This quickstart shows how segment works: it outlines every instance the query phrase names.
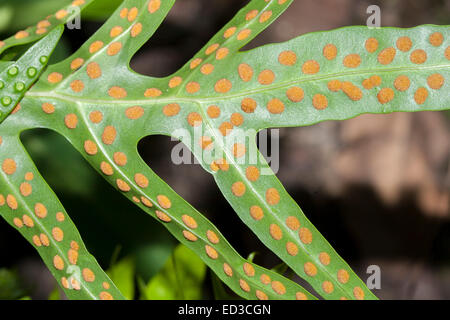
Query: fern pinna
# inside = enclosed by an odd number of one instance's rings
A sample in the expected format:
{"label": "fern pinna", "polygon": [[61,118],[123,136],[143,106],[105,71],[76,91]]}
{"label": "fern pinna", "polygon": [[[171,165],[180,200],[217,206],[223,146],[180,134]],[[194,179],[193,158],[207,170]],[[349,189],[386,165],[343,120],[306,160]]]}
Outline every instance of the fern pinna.
{"label": "fern pinna", "polygon": [[72,56],[59,63],[46,67],[46,63],[62,32],[62,24],[73,18],[70,9],[76,7],[83,9],[93,1],[76,0],[52,16],[0,43],[0,53],[13,46],[27,44],[42,38],[16,62],[0,62],[1,95],[0,152],[0,214],[34,246],[70,299],[122,299],[122,295],[87,250],[76,228],[56,196],[39,173],[20,141],[20,133],[31,128],[48,128],[64,136],[100,174],[132,202],[157,219],[181,242],[198,254],[223,282],[239,295],[248,299],[317,299],[312,294],[293,281],[241,257],[212,223],[176,193],[147,166],[137,152],[137,144],[144,136],[160,134],[178,138],[190,149],[205,170],[212,174],[221,191],[245,224],[296,273],[308,282],[320,296],[326,299],[377,299],[311,223],[283,187],[257,149],[256,134],[264,128],[311,125],[326,120],[343,120],[365,113],[386,113],[404,111],[444,110],[449,108],[448,83],[450,52],[449,27],[427,25],[409,29],[353,27],[304,35],[284,43],[270,45],[243,52],[239,50],[261,32],[285,10],[293,0],[252,0],[225,26],[180,70],[167,78],[153,78],[134,73],[128,65],[131,58],[156,30],[176,0],[125,0],[104,25]]}

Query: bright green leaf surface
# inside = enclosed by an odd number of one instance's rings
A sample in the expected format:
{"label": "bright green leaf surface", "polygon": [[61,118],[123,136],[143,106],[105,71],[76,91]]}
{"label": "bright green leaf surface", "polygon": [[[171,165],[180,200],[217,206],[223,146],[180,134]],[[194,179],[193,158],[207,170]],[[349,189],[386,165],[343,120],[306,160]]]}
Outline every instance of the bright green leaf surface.
{"label": "bright green leaf surface", "polygon": [[[402,111],[444,110],[449,108],[448,83],[450,65],[449,28],[429,25],[409,29],[352,27],[331,31],[308,34],[284,43],[269,45],[246,52],[237,51],[272,22],[292,1],[252,1],[243,9],[190,61],[173,76],[158,79],[138,75],[128,68],[129,59],[156,30],[173,4],[173,0],[132,0],[124,2],[99,31],[68,59],[50,67],[22,101],[20,111],[9,116],[0,127],[1,144],[0,162],[8,164],[1,173],[5,186],[0,191],[17,199],[17,206],[5,200],[1,213],[14,226],[17,212],[25,208],[37,226],[48,233],[59,222],[53,217],[41,217],[32,206],[41,201],[51,214],[63,210],[44,182],[37,178],[30,183],[39,193],[23,196],[20,187],[28,170],[39,175],[20,144],[17,136],[24,130],[39,127],[52,129],[64,136],[99,173],[135,204],[162,222],[175,237],[192,250],[235,292],[247,299],[289,299],[314,298],[301,287],[278,274],[260,267],[240,257],[211,223],[170,188],[146,165],[137,152],[137,142],[146,135],[159,134],[176,137],[185,143],[206,170],[213,175],[220,189],[245,224],[258,236],[260,240],[326,299],[372,299],[376,298],[310,222],[280,183],[256,148],[256,135],[259,130],[270,127],[310,125],[321,121],[347,119],[363,113],[385,113]],[[68,290],[72,298],[99,297],[100,272],[84,248],[78,258],[95,270],[96,280],[92,283],[82,283],[78,294]],[[49,250],[56,250],[70,263],[70,256],[63,255],[72,240],[82,243],[74,227],[70,223],[61,244],[52,242]],[[54,252],[37,248],[58,279],[58,274],[51,262]],[[18,227],[30,242],[36,232],[34,228]]]}

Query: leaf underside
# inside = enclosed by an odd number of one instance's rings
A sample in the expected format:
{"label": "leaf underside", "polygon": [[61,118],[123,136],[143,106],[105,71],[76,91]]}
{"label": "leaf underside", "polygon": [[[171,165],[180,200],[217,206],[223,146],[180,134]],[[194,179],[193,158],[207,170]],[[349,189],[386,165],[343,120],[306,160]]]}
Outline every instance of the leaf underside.
{"label": "leaf underside", "polygon": [[126,0],[103,26],[71,57],[48,68],[20,102],[20,106],[0,124],[0,161],[1,165],[0,214],[28,240],[33,244],[68,296],[74,299],[119,299],[124,298],[86,249],[76,228],[53,192],[40,175],[20,141],[20,133],[31,128],[48,128],[64,136],[106,180],[147,213],[162,222],[177,239],[195,252],[232,290],[247,299],[313,299],[317,298],[297,284],[276,273],[244,259],[234,250],[215,226],[177,194],[146,165],[137,152],[137,144],[144,136],[160,134],[179,138],[192,152],[205,170],[212,174],[221,191],[245,224],[276,254],[325,299],[377,299],[310,222],[276,177],[256,147],[256,133],[264,128],[312,125],[321,121],[347,119],[363,113],[386,113],[404,111],[444,110],[449,108],[448,83],[450,62],[449,27],[428,25],[409,29],[352,27],[305,35],[284,43],[268,45],[245,52],[238,51],[281,14],[292,1],[274,0],[253,0],[225,26],[179,71],[167,78],[155,78],[139,75],[129,68],[129,60],[157,29],[172,6],[175,0]]}

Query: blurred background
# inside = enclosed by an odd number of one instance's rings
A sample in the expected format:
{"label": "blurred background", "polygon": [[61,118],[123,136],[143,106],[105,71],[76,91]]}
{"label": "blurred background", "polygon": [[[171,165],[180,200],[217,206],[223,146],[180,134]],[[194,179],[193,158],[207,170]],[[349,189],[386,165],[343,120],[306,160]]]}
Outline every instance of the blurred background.
{"label": "blurred background", "polygon": [[[382,299],[450,299],[450,112],[421,112],[413,114],[366,115],[342,122],[327,122],[309,127],[281,129],[279,178],[310,219],[362,279],[368,278],[366,270],[369,265],[378,265],[381,270],[381,289],[373,292]],[[140,299],[216,299],[234,297],[206,267],[183,247],[158,223],[116,193],[63,138],[49,131],[35,130],[23,134],[22,139],[41,172],[60,199],[77,226],[89,250],[129,298]],[[284,41],[305,33],[351,25],[364,25],[367,19],[366,8],[372,4],[380,5],[382,26],[411,27],[422,24],[450,24],[450,0],[297,0],[275,23],[243,49],[248,49],[268,43]],[[153,136],[143,139],[139,145],[140,153],[150,167],[181,195],[214,222],[242,256],[254,255],[255,262],[269,268],[277,267],[280,272],[287,272],[277,257],[264,247],[240,220],[220,193],[212,178],[197,165],[173,165],[170,159],[171,148],[177,143],[166,137]],[[133,58],[131,65],[138,73],[154,76],[165,76],[174,72],[187,61],[248,1],[236,0],[178,0],[169,15],[155,35]],[[0,218],[0,299],[64,299],[52,277],[33,248]],[[22,28],[35,23],[70,1],[62,0],[0,0],[0,39],[5,38]],[[100,27],[102,23],[121,1],[113,0],[97,0],[97,4],[83,13],[81,30],[66,30],[52,61],[63,59],[73,52]],[[158,154],[149,150],[161,150]]]}

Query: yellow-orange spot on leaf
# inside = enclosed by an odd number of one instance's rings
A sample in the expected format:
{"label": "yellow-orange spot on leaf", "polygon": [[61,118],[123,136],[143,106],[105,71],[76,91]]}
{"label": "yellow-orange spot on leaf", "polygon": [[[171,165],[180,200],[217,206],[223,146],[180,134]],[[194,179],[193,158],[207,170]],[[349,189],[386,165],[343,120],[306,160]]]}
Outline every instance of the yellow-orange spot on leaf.
{"label": "yellow-orange spot on leaf", "polygon": [[159,219],[164,222],[169,223],[167,222],[171,222],[172,219],[166,214],[165,213],[158,210],[156,210],[155,213],[158,218]]}
{"label": "yellow-orange spot on leaf", "polygon": [[410,50],[412,46],[412,42],[410,38],[406,36],[402,36],[404,37],[399,37],[396,42],[396,45],[399,50],[403,52],[406,52]]}
{"label": "yellow-orange spot on leaf", "polygon": [[59,242],[63,241],[64,237],[64,232],[58,227],[54,227],[52,230],[52,235],[55,240]]}
{"label": "yellow-orange spot on leaf", "polygon": [[202,118],[200,114],[196,112],[192,112],[188,114],[187,119],[188,122],[190,126],[195,127],[201,125],[202,121]]}
{"label": "yellow-orange spot on leaf", "polygon": [[259,290],[256,290],[255,293],[256,297],[260,300],[268,300],[268,298],[267,294],[266,294],[263,292]]}
{"label": "yellow-orange spot on leaf", "polygon": [[322,94],[315,94],[313,97],[312,103],[315,109],[316,108],[318,110],[322,110],[328,107],[328,99]]}
{"label": "yellow-orange spot on leaf", "polygon": [[90,121],[96,124],[100,123],[102,121],[103,117],[103,116],[102,112],[98,111],[92,111],[91,113],[90,111],[89,117]]}
{"label": "yellow-orange spot on leaf", "polygon": [[267,70],[263,70],[258,76],[258,82],[263,85],[267,85],[271,84],[274,80],[275,79],[275,75],[272,70],[266,69]]}
{"label": "yellow-orange spot on leaf", "polygon": [[298,249],[297,245],[292,242],[287,242],[286,245],[286,250],[290,256],[296,256],[298,253]]}
{"label": "yellow-orange spot on leaf", "polygon": [[417,49],[412,52],[410,56],[410,61],[415,64],[423,64],[427,59],[427,54],[424,50],[420,49]]}
{"label": "yellow-orange spot on leaf", "polygon": [[278,225],[274,224],[271,224],[269,228],[269,230],[271,237],[275,240],[280,240],[282,238],[283,234],[281,229]]}
{"label": "yellow-orange spot on leaf", "polygon": [[262,274],[260,277],[261,284],[262,282],[265,285],[270,284],[271,280],[270,276],[269,276],[266,274]]}
{"label": "yellow-orange spot on leaf", "polygon": [[317,268],[314,264],[310,262],[306,262],[304,265],[304,271],[308,276],[315,277],[313,276],[317,275]]}
{"label": "yellow-orange spot on leaf", "polygon": [[241,63],[238,67],[238,73],[242,81],[243,81],[247,82],[251,80],[253,76],[253,71],[252,67],[247,64],[243,63]]}
{"label": "yellow-orange spot on leaf", "polygon": [[71,67],[72,70],[75,70],[80,68],[84,63],[84,59],[80,58],[75,58],[71,63],[70,67]]}
{"label": "yellow-orange spot on leaf", "polygon": [[297,292],[296,295],[296,300],[308,300],[307,296],[302,292]]}
{"label": "yellow-orange spot on leaf", "polygon": [[114,171],[111,165],[108,163],[104,161],[102,161],[100,165],[100,168],[104,175],[111,176],[114,172]]}
{"label": "yellow-orange spot on leaf", "polygon": [[431,44],[436,47],[440,46],[443,42],[444,38],[442,34],[443,33],[438,32],[434,32],[429,36],[429,40],[430,44]]}
{"label": "yellow-orange spot on leaf", "polygon": [[17,39],[21,39],[25,38],[29,36],[29,33],[25,31],[20,31],[16,33],[14,37]]}
{"label": "yellow-orange spot on leaf", "polygon": [[122,47],[122,43],[120,42],[114,42],[110,44],[107,49],[107,53],[109,56],[113,56],[119,53]]}
{"label": "yellow-orange spot on leaf", "polygon": [[84,280],[87,282],[94,282],[95,280],[95,276],[94,272],[90,269],[88,268],[84,268],[82,271],[82,275]]}
{"label": "yellow-orange spot on leaf", "polygon": [[342,269],[339,269],[337,273],[337,278],[339,282],[344,284],[348,282],[349,278],[350,277],[348,272],[346,270]]}
{"label": "yellow-orange spot on leaf", "polygon": [[94,142],[90,140],[86,140],[84,143],[84,148],[87,154],[92,155],[93,155],[97,154],[98,150],[97,146]]}
{"label": "yellow-orange spot on leaf", "polygon": [[142,31],[143,27],[141,23],[136,23],[132,28],[130,32],[130,33],[133,38],[139,35]]}
{"label": "yellow-orange spot on leaf", "polygon": [[286,92],[286,95],[291,102],[299,102],[303,100],[304,96],[304,91],[302,88],[294,86],[294,87],[289,88]]}
{"label": "yellow-orange spot on leaf", "polygon": [[36,216],[42,219],[46,217],[48,212],[47,208],[41,203],[37,203],[34,208],[34,209]]}
{"label": "yellow-orange spot on leaf", "polygon": [[224,36],[225,39],[227,39],[234,35],[235,31],[236,31],[236,27],[231,27],[229,28],[225,31],[223,36]]}
{"label": "yellow-orange spot on leaf", "polygon": [[233,271],[231,267],[226,263],[224,263],[223,266],[224,273],[229,277],[232,277],[233,275]]}
{"label": "yellow-orange spot on leaf", "polygon": [[49,74],[47,78],[48,82],[49,82],[53,84],[60,82],[63,78],[62,74],[57,72],[53,72]]}
{"label": "yellow-orange spot on leaf", "polygon": [[396,49],[392,47],[391,47],[383,49],[380,53],[379,53],[377,58],[380,64],[384,65],[388,65],[389,64],[394,60],[396,53]]}
{"label": "yellow-orange spot on leaf", "polygon": [[79,80],[75,80],[71,82],[70,86],[73,91],[77,93],[82,91],[84,89],[84,85],[83,81]]}
{"label": "yellow-orange spot on leaf", "polygon": [[231,90],[232,86],[232,84],[230,80],[226,79],[221,79],[217,81],[214,87],[215,91],[218,93],[226,93]]}
{"label": "yellow-orange spot on leaf", "polygon": [[86,70],[86,71],[88,75],[91,79],[95,79],[100,77],[102,74],[101,68],[100,67],[98,63],[94,62],[91,62],[87,65]]}
{"label": "yellow-orange spot on leaf", "polygon": [[406,91],[410,86],[410,79],[405,75],[399,75],[394,81],[394,86],[397,90],[402,91]]}
{"label": "yellow-orange spot on leaf", "polygon": [[326,266],[330,264],[331,260],[331,259],[328,253],[324,252],[321,252],[319,255],[319,259],[320,263]]}
{"label": "yellow-orange spot on leaf", "polygon": [[300,228],[299,233],[299,237],[302,243],[306,244],[310,244],[312,242],[313,238],[311,231],[308,228],[304,227],[305,228]]}
{"label": "yellow-orange spot on leaf", "polygon": [[216,59],[218,60],[220,60],[225,59],[229,52],[229,49],[227,48],[221,48],[217,50],[216,55]]}
{"label": "yellow-orange spot on leaf", "polygon": [[261,207],[255,205],[250,208],[250,214],[253,219],[259,221],[257,220],[261,220],[264,216],[263,209],[262,211]]}
{"label": "yellow-orange spot on leaf", "polygon": [[367,52],[371,53],[375,52],[378,48],[378,40],[376,38],[370,37],[372,38],[368,38],[365,43],[365,48],[367,51]]}
{"label": "yellow-orange spot on leaf", "polygon": [[186,87],[186,92],[190,94],[193,94],[199,91],[200,89],[200,84],[197,82],[189,82],[188,84],[187,82],[185,89]]}
{"label": "yellow-orange spot on leaf", "polygon": [[286,293],[286,289],[285,287],[281,282],[277,281],[273,281],[271,285],[273,290],[277,293],[277,294],[282,295]]}
{"label": "yellow-orange spot on leaf", "polygon": [[233,113],[230,118],[231,123],[235,126],[241,126],[244,121],[244,120],[243,116],[239,113]]}
{"label": "yellow-orange spot on leaf", "polygon": [[203,60],[201,58],[197,58],[193,60],[192,60],[190,64],[190,69],[194,69],[199,65],[200,65]]}
{"label": "yellow-orange spot on leaf", "polygon": [[25,180],[30,181],[34,179],[34,174],[31,172],[27,172],[25,175]]}
{"label": "yellow-orange spot on leaf", "polygon": [[174,77],[169,80],[169,84],[168,84],[170,88],[174,88],[178,86],[182,83],[182,78],[177,76],[175,77]]}
{"label": "yellow-orange spot on leaf", "polygon": [[263,23],[270,19],[272,15],[272,11],[268,10],[269,11],[264,11],[261,15],[258,22]]}
{"label": "yellow-orange spot on leaf", "polygon": [[142,188],[147,188],[149,184],[149,182],[148,178],[144,175],[140,173],[136,173],[138,174],[135,174],[134,179],[137,185]]}
{"label": "yellow-orange spot on leaf", "polygon": [[167,196],[163,195],[158,195],[157,198],[157,200],[160,206],[165,209],[170,209],[171,207],[171,202],[170,200]]}
{"label": "yellow-orange spot on leaf", "polygon": [[130,22],[134,21],[136,18],[138,14],[138,10],[137,7],[134,7],[130,9],[127,16],[127,20]]}
{"label": "yellow-orange spot on leaf", "polygon": [[128,16],[128,8],[122,8],[119,14],[119,15],[122,19]]}
{"label": "yellow-orange spot on leaf", "polygon": [[68,259],[70,264],[75,265],[77,264],[78,256],[78,251],[72,248],[73,249],[69,249],[68,254]]}
{"label": "yellow-orange spot on leaf", "polygon": [[23,223],[21,219],[17,218],[14,218],[13,221],[14,225],[18,228],[22,228],[23,227]]}
{"label": "yellow-orange spot on leaf", "polygon": [[103,132],[102,136],[102,140],[104,144],[109,145],[113,144],[116,138],[117,134],[117,132],[114,126],[106,126]]}
{"label": "yellow-orange spot on leaf", "polygon": [[334,284],[333,286],[332,282],[328,281],[324,281],[322,284],[322,288],[325,293],[329,294],[333,292],[334,290]]}
{"label": "yellow-orange spot on leaf", "polygon": [[285,108],[285,107],[284,103],[280,100],[276,98],[273,98],[268,102],[267,107],[268,111],[273,114],[279,114],[283,112]]}
{"label": "yellow-orange spot on leaf", "polygon": [[257,180],[258,180],[259,176],[260,176],[260,172],[258,168],[254,166],[250,166],[246,168],[246,175],[247,179],[253,182]]}
{"label": "yellow-orange spot on leaf", "polygon": [[205,245],[205,250],[207,254],[210,258],[215,260],[216,259],[217,259],[219,255],[218,254],[216,250],[210,246],[209,245]]}
{"label": "yellow-orange spot on leaf", "polygon": [[182,232],[184,237],[189,241],[194,242],[198,240],[198,237],[194,235],[194,234],[189,231],[185,230],[183,230],[183,232]]}
{"label": "yellow-orange spot on leaf", "polygon": [[13,195],[8,194],[6,198],[6,202],[9,208],[13,210],[16,210],[18,207],[18,203],[16,199]]}
{"label": "yellow-orange spot on leaf", "polygon": [[353,292],[354,297],[358,300],[364,300],[364,291],[359,287],[354,287]]}
{"label": "yellow-orange spot on leaf", "polygon": [[9,158],[8,158],[4,160],[2,164],[2,168],[3,172],[9,175],[11,175],[15,173],[17,168],[17,164],[16,163],[13,159]]}
{"label": "yellow-orange spot on leaf", "polygon": [[211,137],[207,136],[202,136],[199,140],[199,144],[202,149],[204,150],[208,150],[212,149],[213,146],[213,142]]}
{"label": "yellow-orange spot on leaf", "polygon": [[239,197],[243,196],[246,190],[246,187],[244,183],[240,181],[233,183],[233,184],[231,188],[232,193],[236,196]]}
{"label": "yellow-orange spot on leaf", "polygon": [[34,221],[27,215],[23,215],[22,219],[25,226],[27,226],[29,228],[33,228],[34,226]]}
{"label": "yellow-orange spot on leaf", "polygon": [[144,110],[142,107],[138,106],[132,106],[134,107],[127,108],[125,112],[125,114],[127,118],[132,120],[136,120],[140,118],[144,115]]}
{"label": "yellow-orange spot on leaf", "polygon": [[245,19],[248,21],[254,19],[258,14],[258,10],[254,10],[256,9],[250,11],[246,14]]}
{"label": "yellow-orange spot on leaf", "polygon": [[333,44],[328,44],[324,46],[323,51],[323,55],[326,59],[331,60],[333,60],[337,55],[337,47]]}
{"label": "yellow-orange spot on leaf", "polygon": [[221,112],[219,107],[215,105],[212,105],[208,107],[207,112],[208,116],[213,119],[218,118],[220,116],[220,112]]}
{"label": "yellow-orange spot on leaf", "polygon": [[356,101],[360,100],[362,98],[363,94],[360,88],[359,88],[348,81],[344,81],[342,84],[342,89],[343,91],[351,100]]}
{"label": "yellow-orange spot on leaf", "polygon": [[53,263],[54,267],[58,270],[63,270],[64,268],[64,261],[59,255],[55,255],[53,259]]}
{"label": "yellow-orange spot on leaf", "polygon": [[116,182],[116,184],[119,190],[123,192],[128,192],[132,189],[131,188],[128,184],[129,183],[127,183],[121,179],[117,179]]}
{"label": "yellow-orange spot on leaf", "polygon": [[338,80],[330,80],[327,84],[328,89],[333,92],[337,92],[341,90],[342,86],[342,82]]}
{"label": "yellow-orange spot on leaf", "polygon": [[114,300],[113,296],[109,293],[105,291],[102,291],[99,295],[100,300]]}
{"label": "yellow-orange spot on leaf", "polygon": [[113,26],[115,27],[111,28],[110,33],[110,37],[114,38],[115,37],[116,37],[122,33],[123,29],[121,26]]}
{"label": "yellow-orange spot on leaf", "polygon": [[427,82],[430,88],[437,90],[441,88],[444,84],[444,77],[440,74],[436,73],[431,75],[427,78]]}
{"label": "yellow-orange spot on leaf", "polygon": [[250,98],[244,98],[241,102],[241,109],[246,113],[253,113],[255,110],[257,106],[257,102],[254,99]]}
{"label": "yellow-orange spot on leaf", "polygon": [[127,92],[126,90],[122,88],[117,86],[112,86],[108,91],[109,96],[110,96],[113,98],[119,99],[124,98],[127,96]]}
{"label": "yellow-orange spot on leaf", "polygon": [[182,215],[182,219],[185,225],[190,228],[193,229],[197,228],[198,226],[198,225],[195,219],[192,217],[188,215]]}
{"label": "yellow-orange spot on leaf", "polygon": [[148,10],[150,13],[154,13],[159,9],[161,5],[161,1],[159,0],[151,0],[148,4]]}
{"label": "yellow-orange spot on leaf", "polygon": [[395,94],[393,89],[389,88],[382,88],[377,95],[378,101],[382,104],[384,104],[389,102],[392,100],[393,100]]}
{"label": "yellow-orange spot on leaf", "polygon": [[209,55],[214,52],[218,49],[219,45],[220,44],[216,43],[211,45],[205,50],[205,54],[208,55]]}
{"label": "yellow-orange spot on leaf", "polygon": [[250,277],[253,277],[255,274],[255,270],[253,266],[249,263],[245,262],[243,266],[243,269],[246,275]]}
{"label": "yellow-orange spot on leaf", "polygon": [[30,195],[32,192],[32,187],[29,183],[25,182],[20,185],[19,189],[22,195],[26,197]]}
{"label": "yellow-orange spot on leaf", "polygon": [[280,64],[288,66],[291,66],[295,64],[297,60],[297,56],[293,51],[289,50],[279,53],[278,60]]}
{"label": "yellow-orange spot on leaf", "polygon": [[232,148],[232,152],[234,156],[234,157],[239,158],[245,155],[246,151],[246,148],[244,144],[240,143],[235,143]]}
{"label": "yellow-orange spot on leaf", "polygon": [[278,204],[280,200],[280,196],[278,191],[274,188],[270,188],[266,190],[265,196],[266,200],[269,205],[274,205]]}
{"label": "yellow-orange spot on leaf", "polygon": [[300,223],[298,219],[297,218],[293,216],[289,216],[286,220],[285,222],[289,229],[290,229],[294,231],[298,230],[299,226],[300,228]]}
{"label": "yellow-orange spot on leaf", "polygon": [[359,54],[350,54],[346,56],[345,56],[343,60],[343,65],[348,68],[354,68],[358,67],[361,63],[361,58]]}
{"label": "yellow-orange spot on leaf", "polygon": [[214,244],[220,243],[219,242],[219,238],[216,233],[210,230],[208,230],[207,233],[207,237],[210,242]]}
{"label": "yellow-orange spot on leaf", "polygon": [[250,287],[247,282],[243,279],[240,279],[239,282],[239,284],[242,290],[246,292],[249,292],[250,291]]}
{"label": "yellow-orange spot on leaf", "polygon": [[121,166],[125,166],[127,163],[127,156],[122,152],[115,152],[113,155],[114,162],[118,165]]}
{"label": "yellow-orange spot on leaf", "polygon": [[238,33],[236,38],[238,39],[236,40],[243,40],[247,38],[251,33],[251,29],[246,29],[242,30]]}
{"label": "yellow-orange spot on leaf", "polygon": [[93,42],[90,46],[89,48],[89,52],[92,54],[96,52],[102,48],[103,47],[103,43],[104,42],[96,40],[98,41]]}
{"label": "yellow-orange spot on leaf", "polygon": [[67,128],[71,129],[75,129],[77,127],[78,121],[78,117],[74,114],[69,114],[65,116],[64,121]]}
{"label": "yellow-orange spot on leaf", "polygon": [[207,75],[211,74],[214,70],[214,65],[213,65],[209,63],[205,64],[200,68],[201,73],[205,75]]}
{"label": "yellow-orange spot on leaf", "polygon": [[68,12],[66,10],[62,9],[60,10],[55,13],[55,17],[59,20],[60,20],[67,16]]}
{"label": "yellow-orange spot on leaf", "polygon": [[233,125],[227,121],[223,122],[222,123],[219,127],[219,130],[220,132],[224,137],[230,134],[231,130],[233,130]]}
{"label": "yellow-orange spot on leaf", "polygon": [[424,104],[428,96],[428,91],[426,88],[422,87],[421,87],[417,89],[414,95],[414,99],[416,103],[420,105]]}
{"label": "yellow-orange spot on leaf", "polygon": [[147,97],[159,97],[162,93],[162,91],[156,88],[149,88],[144,92],[144,96]]}
{"label": "yellow-orange spot on leaf", "polygon": [[320,66],[318,62],[314,60],[309,60],[305,62],[304,63],[302,66],[302,72],[305,74],[315,74],[320,71]]}
{"label": "yellow-orange spot on leaf", "polygon": [[180,108],[179,104],[175,103],[171,103],[163,107],[163,113],[167,116],[169,117],[174,116],[178,114],[180,110]]}

